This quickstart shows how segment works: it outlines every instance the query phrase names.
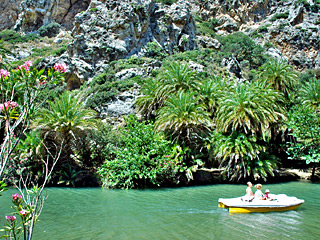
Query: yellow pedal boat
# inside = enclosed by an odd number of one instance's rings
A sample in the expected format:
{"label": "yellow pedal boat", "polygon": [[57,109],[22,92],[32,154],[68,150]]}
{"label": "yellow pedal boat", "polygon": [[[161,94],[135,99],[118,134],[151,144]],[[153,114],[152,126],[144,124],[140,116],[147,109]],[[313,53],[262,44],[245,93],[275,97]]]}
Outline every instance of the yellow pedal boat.
{"label": "yellow pedal boat", "polygon": [[219,207],[228,208],[230,213],[244,213],[259,212],[263,212],[284,211],[293,210],[297,208],[304,203],[304,200],[299,199],[295,197],[290,197],[284,194],[274,195],[270,196],[275,200],[256,200],[254,199],[251,201],[246,200],[246,197],[230,198],[219,198]]}

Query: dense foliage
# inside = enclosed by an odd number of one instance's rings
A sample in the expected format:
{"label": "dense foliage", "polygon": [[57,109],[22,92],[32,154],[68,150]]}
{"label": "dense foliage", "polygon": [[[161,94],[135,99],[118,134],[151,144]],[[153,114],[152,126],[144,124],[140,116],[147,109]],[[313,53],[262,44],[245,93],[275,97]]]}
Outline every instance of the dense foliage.
{"label": "dense foliage", "polygon": [[183,158],[183,152],[178,145],[172,145],[169,141],[164,139],[164,134],[156,133],[152,123],[140,122],[133,116],[129,116],[126,120],[125,126],[120,130],[122,136],[121,140],[122,144],[119,146],[112,146],[111,152],[113,156],[106,160],[105,162],[98,171],[103,181],[103,185],[108,188],[125,188],[142,187],[147,186],[152,187],[176,184],[179,183],[179,177],[185,169],[182,162]]}
{"label": "dense foliage", "polygon": [[[141,88],[144,95],[138,99],[136,103],[138,111],[147,118],[155,119],[155,127],[160,132],[164,132],[171,141],[176,142],[188,150],[185,161],[188,166],[195,164],[194,159],[200,160],[207,166],[218,166],[223,167],[227,179],[238,181],[245,178],[253,179],[266,178],[273,175],[273,171],[280,163],[274,155],[273,142],[279,140],[278,136],[284,136],[286,127],[285,122],[287,118],[286,109],[292,107],[298,81],[298,76],[288,64],[279,60],[269,60],[266,64],[262,65],[257,73],[250,82],[237,81],[229,78],[215,75],[202,75],[189,69],[187,65],[178,62],[165,64],[156,79],[147,81]],[[307,96],[306,92],[309,85],[305,85],[300,95]],[[309,101],[306,97],[304,101]]]}

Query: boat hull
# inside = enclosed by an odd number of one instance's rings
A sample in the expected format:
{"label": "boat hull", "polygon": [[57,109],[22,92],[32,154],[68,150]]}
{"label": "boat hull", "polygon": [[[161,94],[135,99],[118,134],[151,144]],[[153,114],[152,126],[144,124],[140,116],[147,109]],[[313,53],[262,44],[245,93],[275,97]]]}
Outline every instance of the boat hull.
{"label": "boat hull", "polygon": [[260,207],[256,208],[252,207],[229,207],[229,212],[232,213],[251,213],[256,212],[263,213],[268,212],[285,211],[294,210],[298,208],[302,203],[297,205],[292,206],[282,207]]}
{"label": "boat hull", "polygon": [[295,197],[289,197],[283,194],[279,195],[273,195],[278,198],[273,201],[265,200],[260,200],[246,201],[244,197],[226,199],[220,198],[219,201],[219,207],[224,208],[228,208],[230,213],[249,213],[258,212],[262,213],[266,212],[270,212],[287,211],[297,209],[300,205],[304,203],[304,200],[298,199]]}

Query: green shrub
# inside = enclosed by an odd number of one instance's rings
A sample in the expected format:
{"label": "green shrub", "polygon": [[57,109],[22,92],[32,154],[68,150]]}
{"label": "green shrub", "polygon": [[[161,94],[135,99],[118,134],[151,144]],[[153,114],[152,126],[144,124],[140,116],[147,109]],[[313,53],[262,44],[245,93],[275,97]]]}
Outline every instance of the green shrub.
{"label": "green shrub", "polygon": [[210,21],[204,21],[198,16],[196,16],[196,29],[198,34],[203,35],[207,35],[213,37],[217,34],[216,33],[215,27],[219,26],[220,22],[219,20],[214,18],[209,20]]}
{"label": "green shrub", "polygon": [[79,144],[81,144],[80,148],[79,156],[81,161],[86,164],[87,167],[100,167],[104,163],[106,159],[109,159],[113,157],[111,150],[114,146],[121,146],[121,140],[122,136],[119,130],[115,129],[113,125],[107,124],[100,121],[97,124],[97,130],[92,131],[88,131],[86,135]]}
{"label": "green shrub", "polygon": [[240,62],[244,60],[248,60],[250,64],[250,68],[255,68],[261,66],[266,60],[268,56],[264,55],[265,49],[260,45],[255,43],[250,37],[245,34],[241,32],[235,32],[237,33],[230,34],[226,36],[222,36],[218,38],[218,39],[223,46],[220,53],[224,57],[228,57],[235,56],[238,61]]}
{"label": "green shrub", "polygon": [[278,28],[278,29],[282,29],[289,25],[288,23],[281,23]]}
{"label": "green shrub", "polygon": [[67,52],[67,46],[65,45],[61,47],[53,51],[52,50],[52,54],[53,56],[57,56],[57,57],[62,55],[66,50]]}
{"label": "green shrub", "polygon": [[41,27],[38,30],[38,31],[41,37],[47,36],[48,37],[54,37],[59,33],[61,26],[60,24],[53,22],[49,24]]}
{"label": "green shrub", "polygon": [[36,57],[39,56],[44,57],[42,56],[46,56],[50,54],[51,54],[52,48],[53,47],[46,47],[44,48],[36,48],[32,49],[32,55]]}
{"label": "green shrub", "polygon": [[124,128],[120,129],[123,143],[121,147],[113,146],[112,153],[114,157],[108,158],[98,171],[104,187],[109,188],[125,188],[150,187],[154,187],[174,184],[178,183],[178,178],[179,173],[184,172],[185,169],[182,165],[183,154],[181,148],[177,146],[172,146],[170,142],[164,139],[164,137],[159,133],[154,131],[153,124],[144,122],[139,122],[137,118],[133,116],[129,116],[126,120],[126,124]]}
{"label": "green shrub", "polygon": [[258,31],[255,31],[251,33],[250,36],[252,38],[263,38],[264,36],[263,35],[258,33]]}
{"label": "green shrub", "polygon": [[271,42],[267,42],[264,44],[264,48],[268,49],[269,48],[273,48],[274,46]]}
{"label": "green shrub", "polygon": [[146,54],[148,57],[159,58],[161,59],[166,56],[166,55],[162,47],[158,44],[155,42],[148,42],[146,46],[146,48],[147,54]]}
{"label": "green shrub", "polygon": [[99,10],[96,8],[92,8],[88,11],[93,12],[97,12]]}
{"label": "green shrub", "polygon": [[6,42],[13,43],[21,43],[31,41],[39,38],[38,34],[32,33],[24,35],[21,34],[13,30],[11,30],[7,29],[0,32],[0,39],[1,39]]}
{"label": "green shrub", "polygon": [[156,3],[161,3],[165,5],[172,5],[172,4],[177,2],[177,0],[156,0]]}
{"label": "green shrub", "polygon": [[261,26],[256,30],[260,33],[261,32],[267,32],[268,31],[268,27],[272,26],[270,25],[272,24],[267,24],[262,26]]}
{"label": "green shrub", "polygon": [[313,74],[312,70],[308,69],[310,70],[304,71],[306,72],[301,73],[300,78],[300,83],[305,84],[305,83],[310,81],[311,79],[315,77],[314,72]]}
{"label": "green shrub", "polygon": [[271,21],[276,21],[278,19],[287,19],[289,15],[289,12],[288,11],[283,13],[278,13],[274,14],[274,15],[271,19]]}

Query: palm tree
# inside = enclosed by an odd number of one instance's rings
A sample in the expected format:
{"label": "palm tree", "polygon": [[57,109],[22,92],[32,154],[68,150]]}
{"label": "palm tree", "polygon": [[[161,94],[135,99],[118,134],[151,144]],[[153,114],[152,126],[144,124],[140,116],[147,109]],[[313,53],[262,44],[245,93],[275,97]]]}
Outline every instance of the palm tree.
{"label": "palm tree", "polygon": [[178,62],[174,62],[163,68],[164,71],[160,74],[157,80],[150,79],[141,87],[141,91],[143,95],[138,98],[136,102],[137,111],[143,115],[146,119],[150,119],[156,117],[156,111],[164,105],[164,103],[169,96],[179,91],[186,91],[198,89],[200,83],[197,79],[196,74],[197,73],[189,69],[187,65],[184,65]]}
{"label": "palm tree", "polygon": [[268,156],[269,157],[263,156],[265,149],[265,148],[257,143],[257,138],[254,136],[252,136],[241,133],[234,132],[230,135],[225,135],[221,133],[214,131],[212,137],[212,141],[211,141],[213,152],[214,157],[220,160],[220,167],[224,168],[224,172],[230,180],[240,180],[241,178],[245,178],[250,177],[255,179],[260,178],[266,179],[268,174],[273,176],[273,170],[276,166],[276,162]]}
{"label": "palm tree", "polygon": [[161,130],[169,132],[174,136],[174,140],[179,141],[177,142],[191,143],[192,139],[196,139],[200,137],[201,130],[209,128],[211,124],[210,113],[206,111],[206,106],[202,104],[199,104],[198,98],[196,97],[194,92],[187,92],[181,91],[174,95],[170,96],[165,103],[164,107],[160,108],[157,112],[158,116],[156,119],[155,126],[157,130]]}
{"label": "palm tree", "polygon": [[53,101],[48,101],[48,108],[41,108],[32,124],[32,128],[41,130],[44,136],[44,140],[49,142],[52,141],[58,145],[62,142],[64,142],[63,150],[68,162],[71,155],[77,147],[77,138],[85,134],[86,130],[96,129],[95,111],[86,109],[83,106],[80,98],[74,95],[70,92],[66,91]]}
{"label": "palm tree", "polygon": [[157,92],[157,96],[161,99],[165,99],[172,94],[181,91],[192,91],[197,90],[200,83],[197,78],[196,72],[191,70],[187,65],[184,65],[179,62],[174,62],[165,67],[164,72],[160,74],[159,83],[159,87]]}
{"label": "palm tree", "polygon": [[262,67],[262,71],[260,74],[260,78],[267,81],[267,83],[270,83],[273,88],[283,93],[287,99],[290,94],[290,93],[294,90],[297,83],[297,80],[298,76],[293,70],[291,66],[282,60],[275,59],[270,61],[267,64]]}
{"label": "palm tree", "polygon": [[213,114],[215,113],[219,105],[219,101],[223,96],[228,88],[229,88],[229,84],[227,83],[227,79],[222,77],[221,75],[219,76],[215,76],[216,75],[213,76],[207,80],[201,83],[199,87],[199,93],[200,101],[207,106],[207,111],[212,113]]}
{"label": "palm tree", "polygon": [[260,83],[239,83],[231,87],[227,93],[220,99],[219,107],[216,116],[216,122],[217,130],[225,133],[230,131],[233,132],[237,131],[246,133],[247,134],[254,134],[258,133],[262,134],[267,133],[270,129],[271,124],[285,118],[281,104],[282,98],[280,94],[272,89],[264,82]]}
{"label": "palm tree", "polygon": [[141,87],[141,91],[143,95],[138,98],[137,99],[135,103],[136,108],[137,112],[141,114],[148,120],[156,117],[156,110],[160,108],[163,104],[163,103],[156,94],[159,87],[159,82],[152,79],[150,79]]}
{"label": "palm tree", "polygon": [[320,108],[320,80],[318,79],[313,78],[311,81],[303,85],[299,92],[299,97],[300,95],[301,102],[304,106],[309,107],[312,111],[319,110]]}

